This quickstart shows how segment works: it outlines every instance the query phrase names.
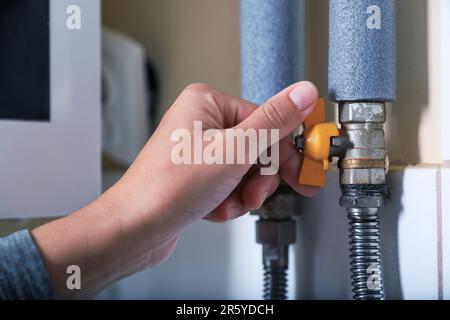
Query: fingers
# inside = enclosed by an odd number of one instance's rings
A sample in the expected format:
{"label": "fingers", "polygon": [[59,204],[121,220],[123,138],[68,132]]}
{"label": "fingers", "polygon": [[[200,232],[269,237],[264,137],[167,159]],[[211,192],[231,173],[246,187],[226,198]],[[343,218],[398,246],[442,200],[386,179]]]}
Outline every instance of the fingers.
{"label": "fingers", "polygon": [[[207,102],[208,109],[213,105],[217,108],[220,113],[222,119],[221,128],[232,128],[243,121],[255,111],[259,107],[257,105],[236,97],[227,94],[217,89],[205,84],[200,84],[198,83],[189,85],[184,91],[184,95],[190,96]],[[206,112],[203,107],[202,113]],[[200,102],[197,106],[201,106]]]}
{"label": "fingers", "polygon": [[280,139],[287,136],[300,125],[312,110],[318,98],[318,90],[315,85],[308,81],[304,81],[292,85],[281,92],[272,98],[260,107],[247,101],[233,97],[212,87],[202,84],[194,84],[189,86],[185,91],[195,96],[201,96],[205,100],[210,101],[218,107],[222,116],[225,128],[237,126],[242,129],[280,129]]}
{"label": "fingers", "polygon": [[[312,111],[318,99],[318,91],[313,83],[304,81],[295,84],[282,91],[259,108],[240,124],[239,123],[238,127],[245,130],[250,129],[279,129],[280,139],[286,137],[300,125]],[[272,141],[273,144],[278,141]]]}
{"label": "fingers", "polygon": [[243,184],[237,189],[221,204],[208,216],[204,219],[209,221],[218,223],[225,222],[238,218],[250,211],[257,210],[262,206],[266,199],[270,197],[277,189],[280,183],[280,178],[278,175],[270,176],[262,176],[256,171],[249,176]]}
{"label": "fingers", "polygon": [[[281,160],[274,165],[280,168],[279,174],[271,175],[261,175],[259,169],[252,173],[248,172],[254,162],[254,155],[248,151],[255,149],[246,147],[244,151],[251,160],[244,166],[239,166],[239,173],[244,179],[236,189],[205,219],[215,222],[224,222],[237,218],[251,210],[259,209],[264,201],[275,192],[282,178],[297,192],[306,196],[314,196],[319,189],[300,185],[298,179],[302,159],[300,154],[286,137],[300,125],[311,113],[318,99],[318,91],[314,84],[305,81],[294,84],[273,97],[261,107],[246,101],[232,97],[215,89],[202,85],[190,87],[190,91],[197,96],[201,93],[202,101],[206,101],[208,106],[214,105],[217,117],[212,122],[223,128],[241,129],[244,133],[248,130],[254,130],[267,129],[272,139],[271,129],[278,129],[277,141],[270,140],[269,147],[280,141],[279,159],[275,157],[274,161]],[[236,166],[229,166],[230,170],[236,170]],[[260,136],[258,133],[257,139],[260,153],[259,140]],[[244,144],[249,143],[250,137]]]}
{"label": "fingers", "polygon": [[237,218],[250,211],[246,208],[242,199],[242,193],[245,183],[245,178],[232,193],[212,212],[206,217],[203,219],[211,222],[220,223],[226,222]]}
{"label": "fingers", "polygon": [[240,190],[238,191],[236,190],[223,202],[209,215],[204,219],[211,222],[219,223],[223,223],[231,220],[236,219],[249,212],[250,210],[246,208],[242,199],[242,194]]}
{"label": "fingers", "polygon": [[280,169],[279,173],[282,179],[294,190],[298,193],[304,196],[309,197],[315,196],[320,190],[320,188],[309,186],[301,185],[298,180],[300,172],[302,161],[302,157],[299,151],[297,150],[289,139],[290,138],[284,138],[280,143]]}
{"label": "fingers", "polygon": [[251,210],[256,210],[260,208],[263,204],[277,189],[280,183],[280,179],[279,175],[267,176],[260,175],[258,171],[250,177],[244,187],[242,195],[243,200],[246,207]]}

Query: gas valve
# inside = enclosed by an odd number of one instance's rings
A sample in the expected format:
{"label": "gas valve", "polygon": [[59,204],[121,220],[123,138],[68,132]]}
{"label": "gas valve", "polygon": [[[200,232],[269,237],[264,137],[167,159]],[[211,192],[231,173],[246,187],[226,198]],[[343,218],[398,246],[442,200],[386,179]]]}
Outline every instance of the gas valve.
{"label": "gas valve", "polygon": [[303,134],[296,137],[295,142],[296,148],[303,153],[303,159],[298,182],[303,185],[322,187],[326,186],[326,175],[333,157],[339,157],[345,154],[346,149],[349,147],[349,141],[345,137],[341,136],[338,128],[335,123],[327,123],[325,108],[326,103],[324,99],[320,99],[316,105],[314,110],[310,116],[303,123],[304,130]]}

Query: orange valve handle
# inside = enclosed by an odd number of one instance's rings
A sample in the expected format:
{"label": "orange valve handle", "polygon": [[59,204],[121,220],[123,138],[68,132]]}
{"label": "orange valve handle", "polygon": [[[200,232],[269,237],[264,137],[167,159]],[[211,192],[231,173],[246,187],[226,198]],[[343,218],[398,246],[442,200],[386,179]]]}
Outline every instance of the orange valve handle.
{"label": "orange valve handle", "polygon": [[325,100],[321,98],[316,105],[314,110],[310,116],[305,120],[303,125],[304,129],[304,138],[303,159],[298,182],[303,185],[322,187],[326,186],[326,175],[329,168],[331,141],[332,137],[339,137],[339,129],[335,123],[326,123]]}

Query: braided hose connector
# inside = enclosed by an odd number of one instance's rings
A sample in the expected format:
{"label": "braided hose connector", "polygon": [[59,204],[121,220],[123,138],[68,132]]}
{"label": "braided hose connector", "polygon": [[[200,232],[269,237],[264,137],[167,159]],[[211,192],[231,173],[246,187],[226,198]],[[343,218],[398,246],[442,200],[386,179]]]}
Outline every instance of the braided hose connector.
{"label": "braided hose connector", "polygon": [[351,272],[353,291],[353,298],[356,300],[384,300],[384,291],[382,270],[379,219],[378,208],[365,208],[355,209],[348,209],[350,224],[350,250]]}
{"label": "braided hose connector", "polygon": [[287,268],[283,267],[275,266],[265,266],[264,269],[264,297],[263,295],[264,300],[286,300],[288,291],[287,288],[288,283],[287,274]]}
{"label": "braided hose connector", "polygon": [[266,300],[286,300],[288,292],[288,281],[287,276],[289,256],[289,245],[278,245],[274,246],[270,245],[263,245],[263,255],[264,277],[264,289],[263,298]]}
{"label": "braided hose connector", "polygon": [[388,168],[387,152],[385,144],[384,123],[386,119],[386,112],[384,103],[368,102],[360,102],[358,103],[340,103],[339,108],[339,120],[342,126],[343,133],[348,139],[352,146],[346,151],[345,157],[341,158],[339,163],[342,194],[340,201],[341,206],[347,210],[350,221],[350,251],[351,271],[354,299],[359,300],[384,300],[384,293],[382,273],[380,235],[379,212],[383,206],[388,193],[386,183],[386,175]]}
{"label": "braided hose connector", "polygon": [[289,265],[289,246],[296,242],[296,223],[293,218],[295,211],[293,204],[296,196],[287,186],[281,186],[275,194],[267,200],[264,207],[254,213],[262,217],[256,224],[256,242],[262,245],[263,251],[264,283],[263,298],[266,300],[286,300],[288,296],[288,284],[287,273]]}

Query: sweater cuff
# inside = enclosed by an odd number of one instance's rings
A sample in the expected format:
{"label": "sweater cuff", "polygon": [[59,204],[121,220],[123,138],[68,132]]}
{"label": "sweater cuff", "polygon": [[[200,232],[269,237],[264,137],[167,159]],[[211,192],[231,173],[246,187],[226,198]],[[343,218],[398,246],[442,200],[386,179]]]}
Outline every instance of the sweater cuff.
{"label": "sweater cuff", "polygon": [[4,238],[0,238],[0,299],[5,300],[50,300],[55,298],[50,280],[39,252],[28,230],[23,230]]}

